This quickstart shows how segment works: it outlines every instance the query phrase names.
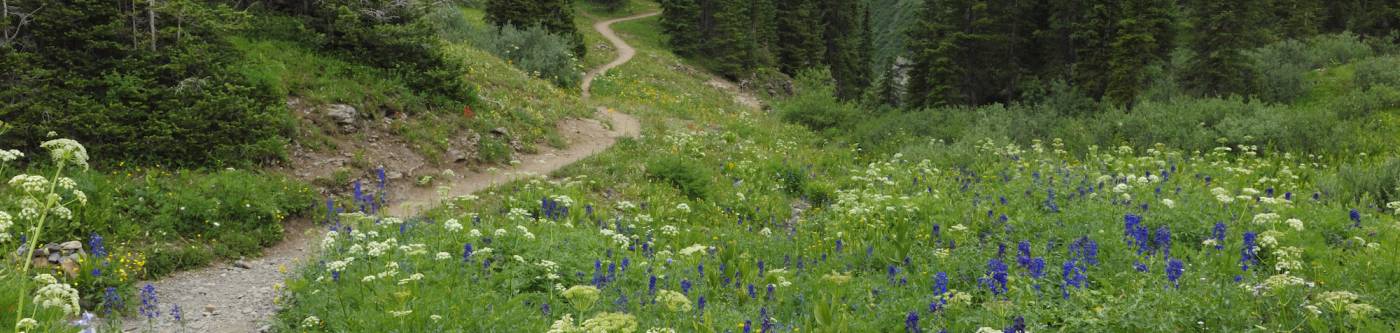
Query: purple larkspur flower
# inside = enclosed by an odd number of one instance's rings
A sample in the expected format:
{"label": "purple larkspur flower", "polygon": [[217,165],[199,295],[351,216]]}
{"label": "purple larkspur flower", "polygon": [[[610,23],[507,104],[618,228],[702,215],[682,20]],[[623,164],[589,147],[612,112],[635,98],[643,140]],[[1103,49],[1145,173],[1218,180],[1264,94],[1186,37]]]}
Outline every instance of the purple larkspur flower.
{"label": "purple larkspur flower", "polygon": [[1182,275],[1184,271],[1184,267],[1183,263],[1179,260],[1175,259],[1169,259],[1167,263],[1166,269],[1166,274],[1169,281],[1173,283],[1173,287],[1179,287],[1179,280]]}

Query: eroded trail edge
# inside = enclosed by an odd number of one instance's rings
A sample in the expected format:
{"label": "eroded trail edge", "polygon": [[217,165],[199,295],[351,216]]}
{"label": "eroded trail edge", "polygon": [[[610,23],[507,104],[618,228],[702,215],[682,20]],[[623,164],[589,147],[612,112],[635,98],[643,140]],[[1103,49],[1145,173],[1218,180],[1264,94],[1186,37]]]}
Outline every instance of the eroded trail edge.
{"label": "eroded trail edge", "polygon": [[[156,288],[163,314],[153,330],[161,332],[191,331],[196,332],[260,332],[270,328],[266,321],[276,313],[281,286],[287,275],[312,258],[314,245],[323,236],[323,229],[304,221],[287,223],[287,236],[284,241],[266,250],[264,256],[260,258],[215,264],[204,268],[181,272],[151,283]],[[412,215],[433,207],[441,200],[471,193],[526,177],[546,174],[610,148],[620,137],[634,137],[640,134],[640,124],[636,118],[600,106],[594,119],[568,119],[557,124],[560,135],[570,144],[566,149],[542,148],[538,153],[515,156],[517,163],[507,167],[493,168],[483,172],[461,172],[458,177],[443,179],[442,190],[417,188],[395,194],[397,200],[384,209],[387,214],[398,216]],[[636,50],[619,38],[610,26],[614,23],[655,16],[659,11],[597,22],[593,27],[618,49],[618,58],[585,74],[581,87],[583,97],[587,99],[593,79],[608,70],[626,63],[635,55]],[[144,318],[127,318],[124,331],[145,331],[150,328]],[[184,313],[182,325],[169,318],[169,307],[178,304]]]}

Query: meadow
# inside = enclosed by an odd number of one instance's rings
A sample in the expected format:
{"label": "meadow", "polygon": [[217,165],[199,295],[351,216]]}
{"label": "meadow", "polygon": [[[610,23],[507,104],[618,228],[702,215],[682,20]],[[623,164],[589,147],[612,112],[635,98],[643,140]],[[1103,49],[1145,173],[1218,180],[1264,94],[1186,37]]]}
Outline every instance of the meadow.
{"label": "meadow", "polygon": [[[591,25],[596,21],[659,10],[661,3],[628,1],[617,10],[582,0],[573,19],[589,52],[581,59],[570,57],[566,38],[536,28],[489,28],[479,0],[432,8],[405,25],[360,27],[372,37],[417,30],[432,58],[462,72],[421,78],[401,65],[348,55],[363,45],[329,47],[312,14],[266,11],[222,39],[228,49],[227,70],[262,94],[312,105],[342,103],[360,106],[366,121],[401,120],[385,127],[414,154],[439,161],[465,129],[484,134],[501,127],[525,145],[516,152],[506,136],[484,135],[469,169],[499,170],[540,145],[567,146],[554,124],[602,108],[640,118],[643,132],[564,169],[441,201],[441,206],[414,216],[384,216],[386,170],[336,142],[368,139],[307,118],[310,108],[263,101],[270,159],[286,162],[290,146],[356,157],[327,178],[299,179],[251,161],[188,169],[96,154],[60,133],[0,151],[0,243],[8,254],[0,272],[0,322],[19,332],[122,332],[122,320],[177,324],[206,313],[164,300],[148,279],[255,255],[282,240],[292,222],[326,232],[303,267],[278,267],[291,278],[274,282],[276,314],[266,329],[283,332],[1264,332],[1395,332],[1400,326],[1400,160],[1394,157],[1400,105],[1397,47],[1345,33],[1279,41],[1246,53],[1265,91],[1251,97],[1194,97],[1169,75],[1153,76],[1132,108],[1102,104],[1061,83],[1046,83],[1023,100],[977,106],[933,106],[903,110],[861,99],[838,99],[831,70],[807,70],[791,78],[793,96],[757,91],[768,106],[748,106],[713,84],[715,60],[675,56],[661,16],[621,22],[612,27],[639,51],[633,60],[598,77],[587,100],[575,88],[582,70],[606,63],[619,54]],[[81,242],[73,266],[31,264],[30,253],[72,253],[57,241]],[[445,82],[469,94],[422,89]]]}
{"label": "meadow", "polygon": [[469,196],[445,198],[444,207],[415,218],[346,214],[323,221],[333,233],[323,245],[321,259],[288,284],[290,308],[280,315],[282,329],[309,331],[780,332],[1197,331],[1391,331],[1396,323],[1397,236],[1396,206],[1327,189],[1344,157],[1282,152],[1225,139],[1201,150],[1165,146],[1071,146],[1049,137],[1022,144],[1004,138],[954,143],[931,137],[899,147],[920,154],[916,160],[896,151],[833,147],[831,138],[738,105],[703,84],[707,77],[681,70],[687,63],[662,50],[651,19],[619,23],[618,30],[642,51],[634,61],[599,79],[594,98],[644,118],[645,135],[556,173]]}

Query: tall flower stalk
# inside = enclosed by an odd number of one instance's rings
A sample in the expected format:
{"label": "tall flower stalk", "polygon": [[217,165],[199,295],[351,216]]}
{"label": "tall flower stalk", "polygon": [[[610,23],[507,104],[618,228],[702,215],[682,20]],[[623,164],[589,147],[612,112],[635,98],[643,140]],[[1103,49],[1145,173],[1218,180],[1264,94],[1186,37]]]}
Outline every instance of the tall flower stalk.
{"label": "tall flower stalk", "polygon": [[[20,200],[23,211],[19,215],[20,220],[31,219],[34,227],[25,229],[30,232],[27,238],[25,255],[32,257],[41,241],[44,229],[51,214],[57,212],[60,219],[72,219],[72,213],[65,206],[74,202],[86,204],[86,195],[73,188],[73,180],[62,176],[64,171],[70,164],[87,168],[87,156],[85,148],[75,141],[68,139],[57,139],[44,142],[39,146],[49,150],[56,166],[52,177],[46,180],[41,176],[19,175],[9,181],[9,185],[20,187],[21,192],[28,197]],[[21,288],[18,296],[16,313],[17,318],[23,315],[29,294],[29,288]],[[20,273],[27,278],[33,263],[32,258],[24,258]],[[72,199],[68,203],[63,202],[63,196],[58,193],[60,188],[70,191]],[[20,331],[17,325],[16,332]]]}

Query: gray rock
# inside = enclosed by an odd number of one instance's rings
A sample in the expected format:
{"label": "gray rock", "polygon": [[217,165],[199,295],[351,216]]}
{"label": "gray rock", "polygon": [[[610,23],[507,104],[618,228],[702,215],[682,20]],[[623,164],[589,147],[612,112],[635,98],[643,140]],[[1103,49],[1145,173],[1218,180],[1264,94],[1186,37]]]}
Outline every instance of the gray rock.
{"label": "gray rock", "polygon": [[326,114],[338,123],[342,125],[346,125],[353,124],[358,118],[358,113],[357,109],[349,105],[343,104],[333,104],[326,107]]}
{"label": "gray rock", "polygon": [[51,263],[58,263],[61,261],[62,257],[61,253],[57,252],[50,252],[47,258],[47,260]]}
{"label": "gray rock", "polygon": [[79,241],[71,241],[60,244],[60,249],[67,251],[79,251],[83,249],[83,244]]}
{"label": "gray rock", "polygon": [[509,136],[509,133],[507,129],[503,127],[498,127],[491,130],[490,133],[494,135],[503,136]]}
{"label": "gray rock", "polygon": [[247,262],[243,260],[238,260],[233,263],[234,267],[242,269],[252,269],[251,265]]}

